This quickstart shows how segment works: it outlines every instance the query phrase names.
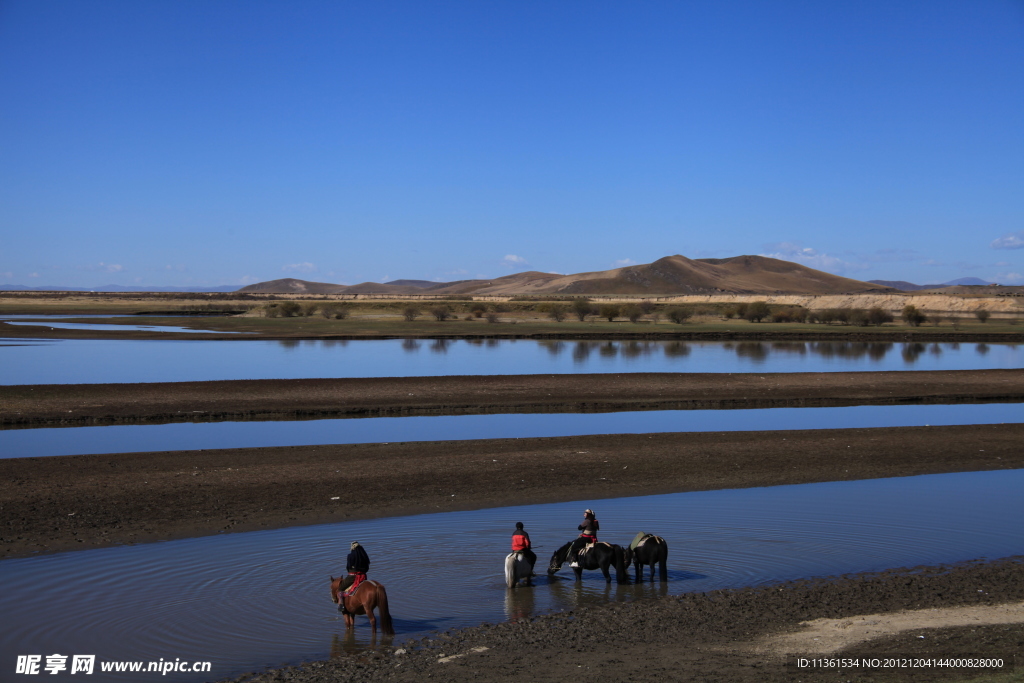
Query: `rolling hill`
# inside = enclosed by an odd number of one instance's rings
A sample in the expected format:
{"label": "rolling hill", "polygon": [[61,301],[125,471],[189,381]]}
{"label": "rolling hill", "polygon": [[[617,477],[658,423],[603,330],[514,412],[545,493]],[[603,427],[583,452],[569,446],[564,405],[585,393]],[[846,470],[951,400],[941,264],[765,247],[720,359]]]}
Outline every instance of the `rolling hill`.
{"label": "rolling hill", "polygon": [[566,275],[530,271],[488,280],[471,280],[437,283],[419,280],[398,280],[387,283],[368,282],[350,286],[285,279],[259,283],[241,288],[240,292],[295,294],[351,294],[489,296],[564,295],[664,296],[692,294],[837,294],[893,291],[888,287],[833,275],[795,263],[767,257],[746,255],[722,259],[691,259],[675,254],[650,263],[607,270]]}

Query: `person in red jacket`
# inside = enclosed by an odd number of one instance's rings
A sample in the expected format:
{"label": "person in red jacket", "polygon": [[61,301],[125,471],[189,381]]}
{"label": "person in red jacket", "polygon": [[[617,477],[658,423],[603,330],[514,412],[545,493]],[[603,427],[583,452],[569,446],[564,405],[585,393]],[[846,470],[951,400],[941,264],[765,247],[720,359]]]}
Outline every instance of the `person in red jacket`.
{"label": "person in red jacket", "polygon": [[512,542],[511,546],[512,552],[523,552],[532,567],[536,561],[536,556],[532,549],[531,541],[528,533],[524,530],[524,526],[522,522],[516,522],[516,530],[512,536]]}

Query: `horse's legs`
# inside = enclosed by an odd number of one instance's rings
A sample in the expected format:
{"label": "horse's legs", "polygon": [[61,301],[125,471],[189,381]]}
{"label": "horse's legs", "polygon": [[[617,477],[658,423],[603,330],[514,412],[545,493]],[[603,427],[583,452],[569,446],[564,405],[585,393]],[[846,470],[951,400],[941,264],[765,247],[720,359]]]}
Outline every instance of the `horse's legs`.
{"label": "horse's legs", "polygon": [[577,581],[581,581],[582,579],[582,568],[578,567],[574,567],[573,569],[575,576],[575,580]]}
{"label": "horse's legs", "polygon": [[368,617],[371,628],[371,633],[376,634],[377,629],[377,625],[376,620],[374,614],[374,609],[375,605],[367,604],[365,607],[365,612]]}
{"label": "horse's legs", "polygon": [[610,573],[608,568],[610,563],[605,562],[600,565],[601,570],[607,583],[611,583],[611,578]]}
{"label": "horse's legs", "polygon": [[344,613],[344,619],[346,627],[350,629],[354,627],[354,616],[350,613]]}

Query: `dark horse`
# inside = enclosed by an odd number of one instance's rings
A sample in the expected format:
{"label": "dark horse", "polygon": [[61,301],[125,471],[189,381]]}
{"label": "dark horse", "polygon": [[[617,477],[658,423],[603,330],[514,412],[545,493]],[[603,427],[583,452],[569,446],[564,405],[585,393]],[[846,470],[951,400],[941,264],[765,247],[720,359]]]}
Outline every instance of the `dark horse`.
{"label": "dark horse", "polygon": [[344,607],[344,615],[346,627],[350,628],[354,627],[355,621],[354,616],[358,614],[364,614],[368,616],[372,632],[376,633],[377,625],[373,610],[377,608],[379,612],[382,629],[385,634],[394,635],[394,630],[388,606],[388,601],[385,587],[377,581],[367,579],[360,583],[350,596],[342,596],[339,591],[342,577],[335,578],[331,576],[331,596],[333,601],[339,605],[339,612]]}
{"label": "dark horse", "polygon": [[666,582],[668,578],[667,566],[668,548],[667,543],[663,538],[653,535],[646,535],[635,549],[626,549],[626,565],[630,564],[631,559],[635,568],[636,582],[642,582],[643,578],[642,565],[650,565],[650,581],[654,582],[654,570],[655,564],[659,564],[659,579]]}
{"label": "dark horse", "polygon": [[[577,581],[581,580],[583,569],[592,570],[600,570],[608,583],[612,582],[608,567],[614,565],[618,584],[629,583],[629,578],[626,566],[624,549],[620,546],[603,542],[598,542],[580,552],[578,559],[579,567],[572,567]],[[570,548],[575,541],[570,541],[555,551],[551,558],[547,574],[552,575],[559,570],[567,558]]]}

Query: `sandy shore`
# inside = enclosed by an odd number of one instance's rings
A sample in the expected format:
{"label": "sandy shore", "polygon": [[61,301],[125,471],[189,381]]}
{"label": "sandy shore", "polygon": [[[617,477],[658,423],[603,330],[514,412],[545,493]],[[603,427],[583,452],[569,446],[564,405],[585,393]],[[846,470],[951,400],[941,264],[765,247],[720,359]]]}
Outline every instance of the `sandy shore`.
{"label": "sandy shore", "polygon": [[682,409],[708,409],[1024,401],[1024,369],[1004,370],[801,373],[640,373],[470,376],[273,380],[124,384],[0,386],[0,426],[41,426],[233,420],[251,420],[527,412],[595,412]]}
{"label": "sandy shore", "polygon": [[708,433],[681,433],[239,449],[5,459],[0,461],[0,509],[4,515],[0,548],[6,557],[79,548],[285,526],[449,510],[690,491],[1024,467],[1024,424],[937,427]]}

